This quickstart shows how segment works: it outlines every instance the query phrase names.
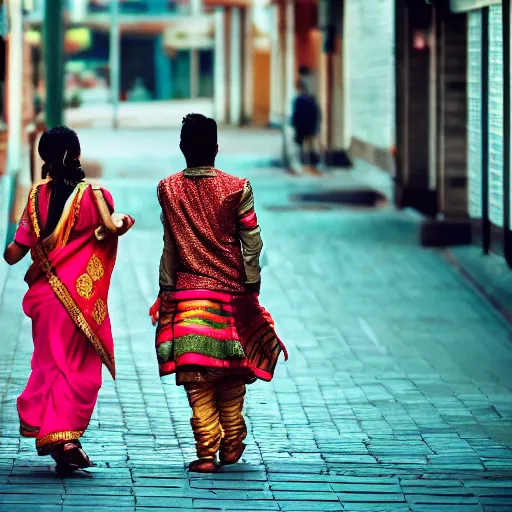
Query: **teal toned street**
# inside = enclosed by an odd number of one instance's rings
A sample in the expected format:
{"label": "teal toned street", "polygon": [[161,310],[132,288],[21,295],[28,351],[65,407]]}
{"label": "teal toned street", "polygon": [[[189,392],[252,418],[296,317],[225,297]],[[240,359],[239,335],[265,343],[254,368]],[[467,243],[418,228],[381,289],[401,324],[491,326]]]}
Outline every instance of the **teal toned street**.
{"label": "teal toned street", "polygon": [[248,128],[220,130],[218,168],[249,179],[253,187],[264,243],[261,302],[276,319],[276,329],[289,349],[289,362],[280,361],[273,382],[249,385],[245,411],[249,426],[248,446],[241,463],[209,475],[189,474],[185,467],[195,456],[187,398],[172,376],[160,381],[154,347],[154,331],[147,313],[158,292],[158,266],[162,249],[162,229],[155,187],[160,179],[183,168],[178,130],[124,130],[80,128],[84,170],[114,194],[117,210],[134,216],[137,225],[121,240],[109,303],[116,347],[117,381],[103,372],[104,386],[83,444],[96,467],[63,480],[55,475],[51,458],[36,456],[32,440],[20,439],[15,401],[27,381],[33,347],[29,320],[22,314],[21,301],[26,288],[23,278],[29,261],[10,268],[1,263],[6,276],[1,292],[0,441],[0,511],[151,511],[155,510],[314,511],[512,511],[512,330],[501,314],[462,274],[447,251],[422,248],[419,242],[420,216],[381,201],[374,207],[350,206],[331,199],[345,190],[375,185],[387,195],[387,186],[357,161],[352,171],[333,170],[322,176],[294,176],[273,165],[282,147],[278,131]]}

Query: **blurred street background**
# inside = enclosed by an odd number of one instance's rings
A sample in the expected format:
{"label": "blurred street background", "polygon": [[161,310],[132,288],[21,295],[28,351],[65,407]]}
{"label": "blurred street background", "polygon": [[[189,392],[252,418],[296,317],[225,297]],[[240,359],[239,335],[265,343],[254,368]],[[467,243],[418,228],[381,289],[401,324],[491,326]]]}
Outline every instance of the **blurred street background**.
{"label": "blurred street background", "polygon": [[[0,19],[0,246],[10,241],[31,185],[42,177],[36,145],[44,129],[64,123],[77,130],[82,144],[82,163],[88,177],[113,192],[117,209],[135,216],[136,227],[122,239],[110,296],[118,372],[115,384],[106,373],[98,405],[82,443],[98,467],[65,480],[58,479],[48,459],[36,457],[32,441],[20,438],[15,402],[29,375],[32,346],[30,324],[21,309],[27,261],[12,268],[0,262],[0,511],[282,510],[287,511],[512,511],[512,238],[511,183],[512,53],[510,0],[95,0],[3,0]],[[219,125],[219,168],[252,181],[264,243],[261,299],[291,353],[289,361],[279,365],[274,382],[250,386],[246,409],[250,432],[242,463],[210,475],[187,474],[186,463],[195,457],[186,394],[171,379],[160,381],[154,350],[154,331],[146,313],[158,293],[158,264],[163,244],[156,190],[158,181],[186,166],[178,147],[181,119],[191,111],[215,117]],[[316,160],[304,159],[297,145],[292,120],[300,82],[319,107],[321,121],[314,143]]]}

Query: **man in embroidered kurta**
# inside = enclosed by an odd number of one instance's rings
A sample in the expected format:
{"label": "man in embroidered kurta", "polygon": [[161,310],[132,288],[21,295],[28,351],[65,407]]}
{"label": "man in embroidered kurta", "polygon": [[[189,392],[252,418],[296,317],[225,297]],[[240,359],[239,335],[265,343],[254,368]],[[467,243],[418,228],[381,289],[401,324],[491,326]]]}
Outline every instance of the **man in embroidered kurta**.
{"label": "man in embroidered kurta", "polygon": [[180,146],[187,161],[187,169],[161,181],[158,186],[158,196],[162,209],[161,217],[164,230],[164,247],[160,265],[160,296],[150,312],[154,322],[158,321],[156,344],[161,376],[175,373],[177,385],[184,385],[193,413],[191,422],[196,442],[198,459],[189,465],[191,471],[214,472],[217,451],[223,464],[237,463],[243,453],[246,428],[242,413],[246,384],[258,379],[271,380],[280,352],[284,348],[275,333],[273,319],[259,304],[260,274],[259,258],[262,247],[260,230],[254,208],[253,192],[248,181],[225,173],[213,167],[218,152],[216,122],[198,114],[190,114],[183,121]]}

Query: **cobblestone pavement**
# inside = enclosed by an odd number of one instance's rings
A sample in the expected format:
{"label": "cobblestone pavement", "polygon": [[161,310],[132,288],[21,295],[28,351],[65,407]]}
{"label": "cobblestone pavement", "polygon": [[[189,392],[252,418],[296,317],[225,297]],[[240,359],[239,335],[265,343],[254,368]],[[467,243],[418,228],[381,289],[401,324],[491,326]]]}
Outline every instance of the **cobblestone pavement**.
{"label": "cobblestone pavement", "polygon": [[161,248],[161,232],[155,186],[158,179],[179,169],[175,132],[132,132],[118,133],[83,131],[84,155],[104,163],[104,183],[114,193],[119,211],[127,210],[137,218],[137,227],[122,241],[109,304],[115,332],[118,379],[114,384],[105,372],[104,384],[93,420],[83,442],[98,468],[62,481],[54,475],[49,459],[35,457],[32,441],[19,439],[15,400],[27,380],[31,350],[30,325],[21,312],[20,302],[24,290],[22,266],[9,269],[0,312],[2,335],[0,377],[0,511],[148,511],[152,510],[415,511],[512,511],[512,345],[509,326],[439,253],[418,247],[418,218],[389,209],[359,210],[300,203],[292,199],[302,191],[352,185],[352,177],[295,178],[263,165],[279,146],[271,133],[243,131],[222,133],[221,144],[227,146],[218,164],[228,171],[248,176],[253,184],[265,243],[262,302],[272,312],[291,359],[279,367],[273,384],[257,383],[249,388],[246,411],[250,432],[243,463],[211,475],[188,475],[184,465],[195,456],[184,390],[158,377],[153,345],[154,332],[146,315],[157,291],[157,266]]}

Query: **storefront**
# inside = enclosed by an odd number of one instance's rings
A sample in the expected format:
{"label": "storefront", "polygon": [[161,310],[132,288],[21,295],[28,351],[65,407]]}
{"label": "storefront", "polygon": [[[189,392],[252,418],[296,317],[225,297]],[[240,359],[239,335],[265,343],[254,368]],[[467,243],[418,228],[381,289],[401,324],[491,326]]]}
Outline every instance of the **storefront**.
{"label": "storefront", "polygon": [[512,262],[510,188],[510,160],[511,144],[510,121],[511,115],[510,90],[511,58],[510,29],[511,17],[509,0],[452,0],[451,7],[453,12],[468,12],[468,65],[467,69],[468,91],[467,110],[468,114],[468,211],[472,222],[475,239],[482,247],[485,253],[491,251],[504,255],[510,265]]}

